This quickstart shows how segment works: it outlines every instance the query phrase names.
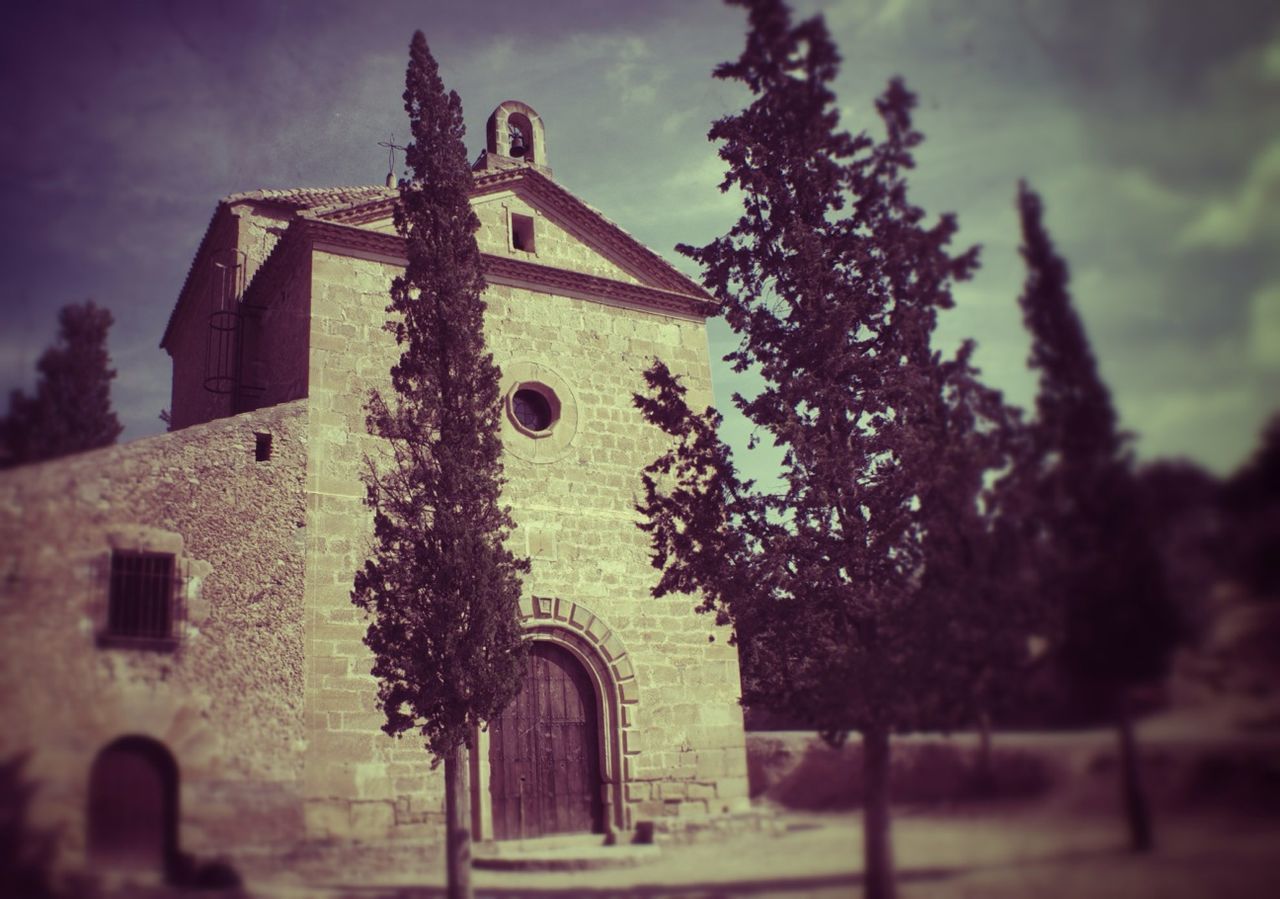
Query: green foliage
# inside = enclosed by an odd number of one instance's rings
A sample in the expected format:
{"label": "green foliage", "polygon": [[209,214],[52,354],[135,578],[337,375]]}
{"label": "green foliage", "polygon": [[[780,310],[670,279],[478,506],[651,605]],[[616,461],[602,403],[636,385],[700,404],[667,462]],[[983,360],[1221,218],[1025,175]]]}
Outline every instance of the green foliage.
{"label": "green foliage", "polygon": [[60,310],[58,340],[42,354],[36,365],[40,376],[32,397],[17,389],[11,393],[8,415],[0,420],[0,468],[46,460],[114,444],[123,429],[111,407],[110,382],[116,376],[107,351],[107,335],[113,320],[111,312],[88,301],[81,305],[67,305]]}
{"label": "green foliage", "polygon": [[1211,597],[1217,583],[1223,579],[1227,566],[1225,560],[1240,543],[1241,534],[1229,534],[1225,524],[1227,517],[1219,507],[1222,484],[1213,474],[1188,460],[1156,460],[1142,466],[1137,473],[1145,526],[1160,555],[1168,591],[1188,639],[1198,643],[1206,635],[1211,625],[1212,610]]}
{"label": "green foliage", "polygon": [[1034,448],[1026,475],[1035,493],[1040,589],[1064,614],[1061,658],[1069,675],[1105,705],[1122,688],[1164,675],[1182,628],[1167,589],[1159,554],[1152,540],[1125,435],[1118,431],[1114,410],[1069,293],[1067,265],[1055,252],[1043,224],[1040,198],[1023,184],[1018,195],[1028,276],[1020,304],[1033,341],[1029,365],[1040,373],[1036,418],[1032,426]]}
{"label": "green foliage", "polygon": [[518,605],[526,559],[517,559],[504,545],[514,525],[508,509],[499,504],[503,480],[499,426],[499,371],[484,346],[481,257],[474,236],[479,224],[468,200],[473,181],[466,156],[461,102],[455,92],[446,93],[422,33],[414,34],[404,96],[413,136],[405,157],[414,177],[402,183],[394,223],[407,244],[408,266],[392,284],[387,328],[403,351],[390,376],[395,395],[389,400],[374,390],[366,407],[369,432],[384,438],[392,460],[368,465],[366,504],[374,511],[376,549],[355,578],[352,602],[373,615],[365,641],[374,652],[387,734],[419,730],[437,761],[466,741],[471,727],[497,716],[518,692],[523,652]]}
{"label": "green foliage", "polygon": [[673,449],[647,468],[641,512],[662,575],[654,594],[701,591],[703,609],[732,624],[745,662],[744,704],[792,714],[838,744],[848,732],[946,726],[971,719],[992,668],[1025,656],[1026,634],[1004,607],[1010,598],[997,577],[1004,563],[984,488],[990,473],[1008,463],[1016,420],[997,394],[978,383],[968,343],[947,360],[930,347],[938,310],[952,307],[951,287],[977,267],[977,249],[949,252],[957,224],[950,214],[926,224],[924,211],[907,200],[906,178],[922,136],[911,124],[915,97],[895,78],[875,104],[886,132],[882,141],[838,130],[833,91],[839,56],[820,17],[792,26],[786,6],[775,0],[738,1],[749,8],[750,28],[742,57],[717,68],[715,77],[741,81],[756,97],[744,111],[717,121],[709,132],[729,168],[721,189],[738,188],[745,198],[743,215],[726,235],[701,248],[678,248],[697,261],[741,344],[725,358],[739,371],[757,369],[766,383],[758,396],[733,400],[760,433],[782,448],[785,489],[772,495],[737,477],[729,451],[717,436],[718,413],[690,411],[681,384],[658,362],[646,374],[650,394],[635,399],[645,418],[675,438]]}

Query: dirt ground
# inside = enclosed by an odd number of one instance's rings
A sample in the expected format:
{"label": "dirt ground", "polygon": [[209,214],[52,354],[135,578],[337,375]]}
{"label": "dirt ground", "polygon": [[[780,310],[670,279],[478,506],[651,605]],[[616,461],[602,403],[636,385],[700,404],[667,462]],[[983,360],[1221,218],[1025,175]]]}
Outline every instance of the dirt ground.
{"label": "dirt ground", "polygon": [[[1155,811],[1156,850],[1146,855],[1130,854],[1116,790],[1113,736],[1107,733],[1001,736],[1004,748],[1042,761],[1050,775],[1037,795],[999,800],[904,802],[895,805],[892,836],[900,899],[1268,899],[1280,896],[1280,733],[1257,734],[1226,740],[1196,720],[1190,725],[1171,719],[1145,724],[1143,738],[1147,782]],[[663,844],[659,854],[632,867],[565,872],[473,871],[477,897],[635,897],[671,899],[858,897],[862,891],[862,827],[857,809],[814,811],[781,805],[782,797],[819,797],[847,777],[848,759],[809,754],[800,743],[788,750],[793,766],[781,774],[786,791],[763,791],[755,806],[771,827],[701,842]],[[444,872],[438,857],[393,861],[366,852],[357,859],[291,870],[248,870],[244,892],[186,894],[267,899],[413,899],[444,896]],[[168,899],[184,894],[124,887],[108,891],[108,898]],[[349,862],[362,873],[342,869]]]}
{"label": "dirt ground", "polygon": [[[1270,899],[1280,894],[1280,819],[1224,816],[1166,818],[1157,822],[1157,849],[1140,857],[1126,852],[1126,836],[1119,818],[1067,816],[1035,806],[919,811],[898,809],[893,836],[901,899],[1004,899],[1008,897],[1116,899]],[[635,867],[574,872],[473,872],[477,897],[637,897],[675,899],[854,897],[861,895],[861,825],[857,813],[799,814],[780,812],[781,834],[742,834],[718,842],[664,846],[658,859]],[[289,877],[251,886],[248,895],[281,899],[421,899],[443,895],[443,871],[406,877],[390,870],[373,882],[343,883],[340,873],[327,884],[291,882]]]}

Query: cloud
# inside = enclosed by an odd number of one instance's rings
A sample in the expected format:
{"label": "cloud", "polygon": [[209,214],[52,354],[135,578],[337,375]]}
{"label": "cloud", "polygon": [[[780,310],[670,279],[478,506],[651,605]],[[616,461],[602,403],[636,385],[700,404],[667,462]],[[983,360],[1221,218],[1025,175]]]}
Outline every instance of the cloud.
{"label": "cloud", "polygon": [[1262,151],[1233,195],[1220,198],[1208,204],[1203,210],[1183,231],[1178,244],[1183,248],[1235,249],[1259,243],[1274,243],[1280,239],[1280,138]]}
{"label": "cloud", "polygon": [[[246,188],[381,181],[387,154],[375,142],[406,135],[400,103],[407,37],[416,26],[426,31],[448,86],[459,91],[468,110],[469,150],[478,153],[488,110],[512,97],[530,102],[547,122],[550,160],[560,181],[691,275],[698,266],[670,251],[676,242],[700,245],[731,226],[740,203],[716,190],[724,169],[705,137],[708,124],[748,101],[742,86],[708,77],[714,64],[741,53],[745,15],[720,3],[663,0],[621,5],[588,0],[479,5],[470,0],[316,6],[293,0],[268,5],[231,0],[212,7],[28,4],[0,34],[1,166],[10,213],[0,232],[0,379],[3,387],[26,381],[60,304],[92,297],[116,311],[117,405],[133,436],[158,428],[154,413],[167,401],[168,364],[155,345],[217,196]],[[1043,194],[1058,250],[1072,263],[1074,293],[1127,426],[1142,430],[1149,454],[1183,451],[1231,462],[1224,435],[1247,435],[1280,392],[1263,389],[1275,380],[1277,255],[1266,200],[1275,184],[1267,155],[1280,120],[1280,44],[1275,0],[1236,0],[1229,9],[1159,0],[1024,0],[1006,5],[933,0],[798,0],[796,18],[823,11],[845,58],[839,88],[845,128],[879,130],[870,102],[889,76],[900,72],[920,95],[917,123],[928,136],[910,179],[912,198],[931,214],[954,209],[962,227],[956,246],[983,243],[983,270],[958,290],[958,309],[944,318],[944,339],[978,336],[980,360],[994,384],[1029,399],[1025,335],[1015,301],[1023,276],[1012,194],[1021,175]],[[1204,220],[1195,253],[1178,242]],[[714,356],[728,347],[712,326]]]}
{"label": "cloud", "polygon": [[614,89],[619,105],[624,108],[637,104],[650,105],[657,99],[659,87],[666,78],[665,70],[655,62],[653,51],[647,41],[638,36],[594,41],[597,53],[614,59],[615,63],[605,74],[605,80]]}
{"label": "cloud", "polygon": [[1264,416],[1260,415],[1257,392],[1246,383],[1226,383],[1212,390],[1199,389],[1192,391],[1171,389],[1152,393],[1141,398],[1140,405],[1130,396],[1118,404],[1128,421],[1140,423],[1138,446],[1143,456],[1191,457],[1220,474],[1225,474],[1240,465],[1252,447]]}
{"label": "cloud", "polygon": [[1150,170],[1135,166],[1116,168],[1111,177],[1112,186],[1121,200],[1153,215],[1163,217],[1183,215],[1194,202],[1190,196],[1157,179]]}
{"label": "cloud", "polygon": [[518,58],[518,47],[514,38],[507,35],[498,35],[476,54],[473,60],[478,66],[496,76],[510,72],[513,60]]}
{"label": "cloud", "polygon": [[1266,79],[1273,82],[1280,82],[1280,38],[1276,38],[1265,50],[1262,57],[1262,71]]}
{"label": "cloud", "polygon": [[1258,432],[1275,407],[1275,397],[1280,389],[1280,367],[1267,370],[1257,364],[1252,347],[1241,335],[1224,334],[1191,347],[1186,342],[1158,341],[1134,346],[1129,357],[1112,355],[1112,365],[1104,365],[1104,375],[1118,377],[1127,387],[1113,396],[1124,427],[1136,432],[1141,457],[1189,457],[1222,475],[1241,465],[1256,442]]}
{"label": "cloud", "polygon": [[1253,296],[1250,309],[1249,343],[1251,360],[1261,367],[1280,371],[1280,282],[1276,282],[1262,288]]}
{"label": "cloud", "polygon": [[669,135],[678,132],[692,121],[697,111],[692,106],[670,112],[662,121],[660,128],[663,133]]}

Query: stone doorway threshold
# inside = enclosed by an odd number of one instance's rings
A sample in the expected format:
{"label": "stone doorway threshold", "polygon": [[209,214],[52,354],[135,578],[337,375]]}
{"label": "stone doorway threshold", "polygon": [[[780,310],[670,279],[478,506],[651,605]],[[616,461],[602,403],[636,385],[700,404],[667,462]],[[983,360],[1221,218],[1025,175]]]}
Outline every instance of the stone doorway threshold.
{"label": "stone doorway threshold", "polygon": [[630,867],[656,860],[660,854],[659,846],[628,844],[604,845],[602,834],[573,834],[518,840],[489,841],[473,843],[473,867],[479,869],[510,871],[574,871],[610,868]]}

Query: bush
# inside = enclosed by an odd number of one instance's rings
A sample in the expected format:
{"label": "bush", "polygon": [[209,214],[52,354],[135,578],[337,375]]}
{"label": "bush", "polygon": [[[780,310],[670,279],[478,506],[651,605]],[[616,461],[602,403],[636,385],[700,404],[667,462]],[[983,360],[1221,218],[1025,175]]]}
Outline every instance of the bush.
{"label": "bush", "polygon": [[[1055,781],[1048,760],[1026,750],[993,748],[989,774],[981,770],[978,747],[932,740],[896,742],[893,747],[890,790],[892,802],[906,804],[941,804],[966,801],[1038,798],[1047,794]],[[855,740],[836,750],[812,739],[801,753],[788,745],[786,740],[755,737],[748,742],[748,762],[752,796],[762,795],[790,809],[834,810],[860,807],[863,801],[862,746]]]}

